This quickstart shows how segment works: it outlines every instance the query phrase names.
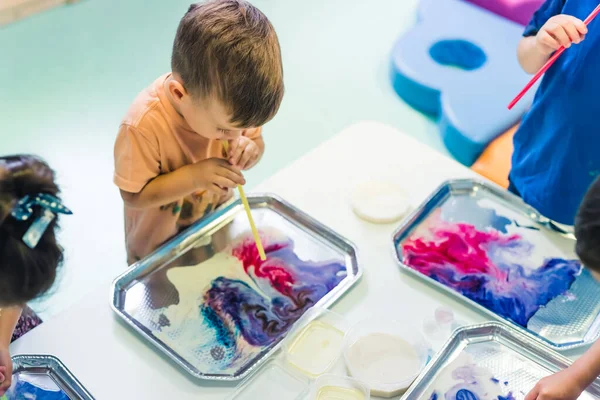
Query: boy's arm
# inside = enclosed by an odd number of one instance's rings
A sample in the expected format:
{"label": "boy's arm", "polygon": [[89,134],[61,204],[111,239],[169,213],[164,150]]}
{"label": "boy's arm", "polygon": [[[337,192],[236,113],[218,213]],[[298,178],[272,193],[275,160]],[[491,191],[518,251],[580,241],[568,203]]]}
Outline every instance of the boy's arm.
{"label": "boy's arm", "polygon": [[535,387],[525,398],[525,400],[551,400],[555,399],[568,400],[576,400],[581,394],[600,374],[600,339],[581,357],[568,368],[558,373],[542,379]]}
{"label": "boy's arm", "polygon": [[121,191],[121,195],[127,206],[134,208],[142,208],[157,207],[177,201],[194,192],[201,190],[208,190],[221,194],[234,187],[245,182],[240,170],[224,160],[217,158],[207,159],[194,164],[188,165],[166,174],[161,174],[159,150],[148,137],[129,126],[122,126],[115,145],[115,172],[114,181]]}
{"label": "boy's arm", "polygon": [[517,51],[518,60],[523,70],[529,74],[534,74],[543,66],[550,57],[551,53],[540,52],[537,47],[537,36],[531,36],[529,37],[524,37],[519,43]]}
{"label": "boy's arm", "polygon": [[131,193],[120,188],[121,196],[126,205],[133,208],[144,208],[157,207],[177,201],[191,193],[195,190],[193,181],[190,176],[189,168],[183,167],[171,173],[159,176],[151,181],[138,193]]}
{"label": "boy's arm", "polygon": [[570,368],[573,370],[573,375],[579,378],[581,386],[585,389],[600,375],[600,341],[596,341],[587,352],[576,361],[573,364]]}
{"label": "boy's arm", "polygon": [[526,72],[532,74],[538,71],[546,62],[554,51],[563,46],[567,48],[573,43],[577,44],[581,42],[587,32],[587,28],[583,22],[575,17],[561,14],[566,0],[547,0],[534,15],[529,23],[526,27],[523,35],[524,37],[520,42],[518,46],[517,52],[519,63]]}
{"label": "boy's arm", "polygon": [[538,71],[547,61],[553,53],[561,47],[569,48],[573,44],[578,44],[583,40],[588,29],[582,21],[574,17],[566,15],[558,15],[548,20],[536,35],[523,38],[520,42],[517,51],[519,62],[524,70],[528,73],[532,74]]}
{"label": "boy's arm", "polygon": [[22,308],[17,306],[12,307],[2,308],[0,315],[0,348],[8,348],[9,344],[10,344],[13,332],[17,324],[22,312]]}
{"label": "boy's arm", "polygon": [[4,394],[11,384],[12,376],[12,361],[10,356],[9,347],[13,332],[17,324],[22,312],[22,308],[17,306],[12,307],[2,308],[0,316],[0,373],[4,376],[4,380],[0,382],[0,396]]}
{"label": "boy's arm", "polygon": [[197,163],[185,166],[167,174],[159,175],[144,186],[140,192],[136,193],[128,192],[121,189],[121,195],[125,203],[132,208],[146,208],[157,207],[177,201],[199,190],[207,190],[221,194],[225,193],[231,188],[245,184],[245,180],[238,169],[229,164],[225,159],[211,158]]}

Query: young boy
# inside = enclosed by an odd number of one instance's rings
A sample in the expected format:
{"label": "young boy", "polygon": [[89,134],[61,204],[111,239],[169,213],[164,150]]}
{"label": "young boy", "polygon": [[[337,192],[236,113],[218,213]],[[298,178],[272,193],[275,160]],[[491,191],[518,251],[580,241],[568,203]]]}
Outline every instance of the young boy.
{"label": "young boy", "polygon": [[[121,124],[114,151],[115,163],[114,182],[120,189],[125,206],[125,226],[128,264],[140,260],[182,230],[198,220],[232,196],[231,189],[245,182],[241,171],[249,169],[259,161],[264,150],[260,127],[275,116],[282,100],[284,89],[280,48],[276,34],[270,22],[259,10],[243,0],[215,0],[191,6],[179,24],[174,43],[171,62],[172,72],[159,78],[136,98]],[[224,159],[223,141],[230,141],[228,159]]]}
{"label": "young boy", "polygon": [[582,21],[598,4],[598,0],[547,0],[535,14],[525,31],[518,48],[518,58],[525,72],[535,73],[561,45],[568,48],[547,72],[541,83],[530,111],[524,118],[514,138],[514,151],[510,176],[511,190],[547,217],[560,224],[572,226],[578,206],[587,188],[600,172],[600,135],[598,135],[597,120],[600,114],[597,98],[600,88],[597,69],[600,64],[600,24],[593,22],[589,31]]}
{"label": "young boy", "polygon": [[[570,367],[556,374],[543,379],[536,386],[525,398],[525,400],[576,400],[581,394],[600,374],[600,341],[597,341],[589,350]],[[600,281],[600,177],[591,185],[582,202],[575,220],[575,234],[577,238],[576,251],[582,262],[589,270],[596,280]]]}

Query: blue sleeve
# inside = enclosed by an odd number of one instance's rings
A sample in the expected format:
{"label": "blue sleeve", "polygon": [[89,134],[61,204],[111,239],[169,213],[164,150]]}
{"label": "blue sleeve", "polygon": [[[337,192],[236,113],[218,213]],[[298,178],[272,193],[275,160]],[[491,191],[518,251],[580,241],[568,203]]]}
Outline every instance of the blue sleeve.
{"label": "blue sleeve", "polygon": [[530,36],[535,36],[544,24],[552,17],[560,14],[565,4],[566,0],[546,0],[544,4],[536,11],[528,25],[526,27],[523,36],[527,37]]}

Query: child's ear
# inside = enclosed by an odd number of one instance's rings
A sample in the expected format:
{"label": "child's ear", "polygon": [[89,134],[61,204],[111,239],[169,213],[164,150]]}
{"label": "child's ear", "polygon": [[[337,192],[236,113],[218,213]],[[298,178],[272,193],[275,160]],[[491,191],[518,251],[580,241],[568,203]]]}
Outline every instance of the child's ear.
{"label": "child's ear", "polygon": [[600,282],[600,272],[598,272],[598,270],[593,269],[595,270],[590,269],[591,274],[596,281],[599,282]]}
{"label": "child's ear", "polygon": [[169,92],[174,100],[178,101],[182,101],[188,94],[184,86],[176,79],[169,79],[167,83],[167,87]]}

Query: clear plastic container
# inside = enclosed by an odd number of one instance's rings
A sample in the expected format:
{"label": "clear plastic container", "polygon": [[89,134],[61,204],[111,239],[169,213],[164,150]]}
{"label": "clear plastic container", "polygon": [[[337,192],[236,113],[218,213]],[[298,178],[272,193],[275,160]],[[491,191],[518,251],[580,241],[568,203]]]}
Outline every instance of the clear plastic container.
{"label": "clear plastic container", "polygon": [[372,396],[388,398],[397,396],[407,389],[427,363],[429,347],[419,328],[383,317],[362,321],[349,330],[345,336],[343,353],[345,362],[350,375],[368,385]]}
{"label": "clear plastic container", "polygon": [[260,370],[246,378],[236,389],[233,395],[228,398],[230,400],[246,400],[267,399],[290,400],[297,400],[304,399],[309,389],[309,383],[308,379],[294,374],[281,367],[276,361],[268,361]]}
{"label": "clear plastic container", "polygon": [[344,318],[337,314],[323,308],[313,307],[297,322],[288,334],[283,344],[283,350],[285,361],[308,377],[314,378],[330,370],[331,368],[341,356],[345,333],[348,329],[348,325]]}
{"label": "clear plastic container", "polygon": [[425,319],[423,322],[423,331],[426,338],[432,343],[434,350],[439,350],[447,341],[455,330],[466,324],[456,320],[453,312],[451,309],[442,306],[436,309],[433,316]]}
{"label": "clear plastic container", "polygon": [[427,338],[435,343],[444,342],[448,339],[453,331],[452,326],[454,322],[454,314],[451,309],[444,307],[439,307],[434,311],[434,317],[426,318],[423,324],[423,329]]}
{"label": "clear plastic container", "polygon": [[370,400],[370,394],[368,386],[358,380],[344,376],[330,375],[326,374],[321,376],[313,383],[309,400]]}

